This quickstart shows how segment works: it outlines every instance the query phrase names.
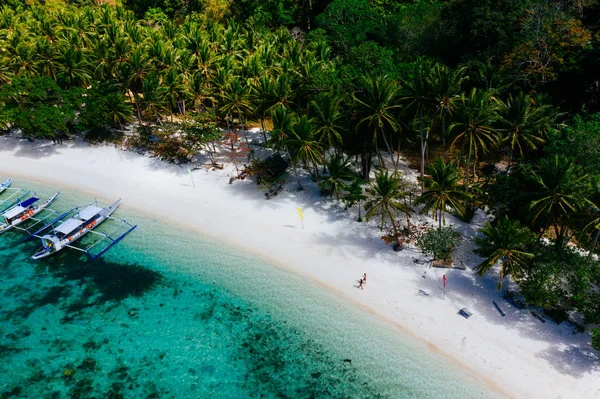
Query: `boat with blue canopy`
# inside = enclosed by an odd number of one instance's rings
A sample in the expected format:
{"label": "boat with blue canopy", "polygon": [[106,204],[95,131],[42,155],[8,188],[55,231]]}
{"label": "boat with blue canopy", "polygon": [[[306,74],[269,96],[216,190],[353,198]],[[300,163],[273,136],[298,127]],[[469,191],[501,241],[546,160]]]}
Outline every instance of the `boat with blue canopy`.
{"label": "boat with blue canopy", "polygon": [[[43,246],[31,257],[35,259],[45,258],[58,252],[65,248],[71,248],[86,253],[94,260],[111,248],[137,227],[123,219],[111,217],[120,204],[120,198],[110,206],[103,208],[93,205],[73,209],[61,215],[29,236],[25,240],[35,237],[40,238]],[[108,219],[118,222],[120,227],[109,233],[93,230]],[[75,246],[74,243],[89,233],[100,238],[84,247]],[[123,226],[125,226],[125,231],[116,235]],[[104,247],[96,247],[100,244],[109,241]],[[101,248],[96,252],[92,252],[92,248]],[[39,235],[48,230],[50,234]]]}
{"label": "boat with blue canopy", "polygon": [[[56,199],[60,193],[58,192],[43,203],[39,205],[35,204],[40,200],[37,196],[33,196],[22,201],[19,198],[17,204],[4,211],[0,216],[0,233],[7,231],[20,225],[27,221],[32,220],[39,222],[43,221],[43,219],[36,219],[35,217],[50,206]],[[27,229],[19,228],[23,230]]]}

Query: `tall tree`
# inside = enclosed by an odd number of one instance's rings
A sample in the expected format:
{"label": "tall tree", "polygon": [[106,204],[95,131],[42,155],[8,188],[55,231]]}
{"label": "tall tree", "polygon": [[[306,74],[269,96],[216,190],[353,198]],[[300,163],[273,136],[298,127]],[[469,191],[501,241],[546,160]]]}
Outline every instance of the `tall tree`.
{"label": "tall tree", "polygon": [[532,241],[531,233],[526,227],[522,227],[519,221],[513,221],[505,217],[492,224],[488,223],[479,231],[483,236],[475,238],[475,242],[478,247],[473,251],[484,259],[475,269],[478,275],[482,276],[488,272],[496,263],[500,262],[500,269],[498,289],[502,289],[503,279],[510,274],[516,282],[522,274],[522,266],[533,259],[534,255],[528,252],[526,248],[528,244]]}
{"label": "tall tree", "polygon": [[351,170],[351,166],[347,159],[344,158],[342,154],[336,154],[327,162],[328,176],[323,177],[319,183],[320,188],[329,192],[331,199],[334,194],[339,201],[339,193],[348,188],[348,182],[355,177]]}
{"label": "tall tree", "polygon": [[568,215],[576,210],[581,184],[585,176],[579,172],[572,159],[557,155],[544,159],[539,162],[537,170],[532,177],[531,197],[530,207],[532,220],[536,223],[540,218],[544,223],[542,233],[553,225],[556,238],[556,246],[566,245],[566,236],[568,229],[564,219]]}
{"label": "tall tree", "polygon": [[445,213],[449,205],[460,214],[464,214],[465,210],[463,204],[470,196],[465,192],[459,189],[458,184],[459,174],[455,165],[451,163],[446,163],[438,157],[428,169],[429,176],[425,178],[425,190],[421,196],[416,200],[416,204],[424,204],[422,213],[432,212],[434,218],[439,221],[439,228],[445,223]]}
{"label": "tall tree", "polygon": [[[399,99],[399,88],[396,82],[386,76],[375,77],[368,75],[362,80],[362,90],[355,94],[354,98],[358,105],[358,115],[359,120],[357,126],[363,125],[367,125],[372,132],[372,139],[381,162],[383,162],[378,149],[378,138],[382,137],[393,163],[397,171],[397,164],[394,158],[394,154],[391,144],[393,143],[391,134],[399,129],[395,113],[400,106]],[[386,134],[390,134],[389,139]]]}
{"label": "tall tree", "polygon": [[366,190],[369,197],[365,204],[366,215],[366,219],[369,220],[374,216],[381,215],[381,224],[380,228],[383,229],[386,219],[390,220],[395,237],[398,237],[398,230],[395,218],[397,213],[403,213],[409,217],[410,213],[410,208],[402,200],[406,194],[399,173],[390,173],[387,171],[376,171],[375,178],[368,189]]}
{"label": "tall tree", "polygon": [[317,126],[316,134],[320,143],[327,149],[333,148],[334,149],[340,146],[342,142],[342,133],[344,129],[343,121],[344,119],[344,114],[341,109],[341,100],[339,96],[331,92],[321,93],[315,96],[314,100],[311,101],[309,110],[311,115],[315,119]]}
{"label": "tall tree", "polygon": [[434,65],[431,76],[431,86],[432,96],[436,104],[435,109],[435,116],[441,123],[441,128],[440,135],[442,139],[443,155],[443,162],[447,161],[446,160],[447,118],[452,117],[457,104],[461,97],[461,90],[463,81],[469,78],[465,76],[466,69],[462,68],[452,69],[440,63]]}
{"label": "tall tree", "polygon": [[420,149],[421,163],[420,171],[421,181],[421,190],[424,190],[425,159],[427,148],[428,137],[425,136],[425,121],[426,117],[434,107],[435,102],[432,96],[431,84],[432,66],[430,61],[420,57],[412,66],[411,80],[407,81],[403,88],[404,94],[404,99],[408,104],[408,108],[418,120],[419,124]]}
{"label": "tall tree", "polygon": [[503,135],[503,142],[509,146],[510,150],[507,170],[507,174],[510,169],[513,157],[514,150],[517,149],[522,158],[523,154],[523,147],[534,150],[540,145],[544,143],[547,129],[552,125],[556,116],[555,110],[549,105],[537,105],[533,99],[522,92],[515,96],[509,95],[505,102],[500,104],[499,120]]}
{"label": "tall tree", "polygon": [[294,122],[292,126],[291,135],[288,142],[289,148],[293,149],[293,156],[296,160],[295,163],[302,161],[309,170],[312,165],[312,173],[317,180],[319,176],[318,166],[324,162],[322,146],[315,137],[316,130],[315,125],[313,120],[304,115]]}
{"label": "tall tree", "polygon": [[473,174],[476,175],[476,171],[479,155],[487,153],[492,148],[496,147],[499,142],[499,136],[495,124],[498,118],[497,111],[499,107],[499,102],[494,96],[493,92],[475,89],[473,89],[468,97],[461,99],[455,118],[455,122],[451,126],[451,132],[456,135],[451,145],[460,147],[462,154],[466,153],[467,159],[466,161],[464,185],[467,192],[469,189],[469,176],[471,164],[473,166]]}

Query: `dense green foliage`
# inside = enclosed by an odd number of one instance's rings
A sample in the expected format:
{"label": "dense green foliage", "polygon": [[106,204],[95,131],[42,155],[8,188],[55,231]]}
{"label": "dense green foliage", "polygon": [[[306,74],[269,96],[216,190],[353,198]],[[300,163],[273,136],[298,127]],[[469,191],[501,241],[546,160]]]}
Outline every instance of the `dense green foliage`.
{"label": "dense green foliage", "polygon": [[[440,244],[447,211],[468,221],[478,209],[485,209],[494,219],[482,229],[476,251],[483,259],[477,270],[482,274],[500,269],[499,284],[510,275],[530,303],[549,309],[580,312],[590,324],[600,322],[599,267],[595,259],[567,249],[573,244],[595,253],[600,232],[600,67],[600,26],[598,1],[477,0],[124,0],[121,5],[95,5],[85,0],[54,2],[8,0],[0,9],[0,129],[4,132],[19,130],[27,138],[59,140],[86,130],[103,139],[123,130],[133,131],[126,144],[152,151],[162,158],[184,163],[192,153],[203,150],[215,165],[216,144],[226,142],[236,168],[252,156],[245,127],[251,123],[263,127],[262,144],[289,157],[299,185],[298,170],[305,169],[328,195],[341,200],[349,207],[364,204],[367,219],[377,218],[389,242],[399,244],[404,230],[410,230],[412,196],[438,219],[441,227],[427,234],[436,255],[444,258]],[[398,172],[401,152],[420,166],[420,188],[408,186]]]}
{"label": "dense green foliage", "polygon": [[436,260],[450,261],[454,250],[458,244],[462,241],[462,237],[460,233],[454,231],[449,227],[439,227],[430,229],[419,237],[416,242],[416,246],[422,250],[424,254],[431,256]]}

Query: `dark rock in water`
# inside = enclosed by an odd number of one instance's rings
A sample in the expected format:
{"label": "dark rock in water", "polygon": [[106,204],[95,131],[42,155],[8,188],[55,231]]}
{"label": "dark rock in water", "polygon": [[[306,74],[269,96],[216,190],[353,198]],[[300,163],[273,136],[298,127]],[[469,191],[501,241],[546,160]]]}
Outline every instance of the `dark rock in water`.
{"label": "dark rock in water", "polygon": [[112,384],[110,389],[106,396],[107,399],[123,399],[125,398],[121,391],[124,387],[122,383],[117,382]]}
{"label": "dark rock in water", "polygon": [[41,382],[42,381],[46,379],[47,377],[43,371],[41,370],[40,370],[36,372],[28,379],[28,382],[35,383]]}
{"label": "dark rock in water", "polygon": [[3,393],[2,394],[0,397],[2,399],[7,399],[13,397],[17,397],[21,394],[22,388],[20,387],[16,387],[11,390],[12,391],[7,391]]}
{"label": "dark rock in water", "polygon": [[343,359],[343,362],[347,363],[351,363],[352,362],[351,359]]}
{"label": "dark rock in water", "polygon": [[92,340],[89,341],[81,345],[87,351],[92,350],[96,350],[100,348],[104,343],[108,343],[107,342],[99,343],[101,342],[96,342]]}
{"label": "dark rock in water", "polygon": [[97,370],[96,366],[96,362],[93,358],[89,357],[86,357],[82,362],[77,368],[85,372],[91,372]]}
{"label": "dark rock in water", "polygon": [[22,349],[11,347],[4,345],[0,345],[0,358],[7,356],[14,353],[18,353],[22,351]]}
{"label": "dark rock in water", "polygon": [[75,385],[70,389],[69,394],[70,398],[89,398],[93,390],[92,379],[88,378],[84,378],[78,381],[77,381]]}
{"label": "dark rock in water", "polygon": [[41,307],[47,305],[54,305],[58,303],[60,299],[68,296],[71,290],[66,286],[54,286],[49,289],[45,294],[38,299],[35,303],[36,307]]}

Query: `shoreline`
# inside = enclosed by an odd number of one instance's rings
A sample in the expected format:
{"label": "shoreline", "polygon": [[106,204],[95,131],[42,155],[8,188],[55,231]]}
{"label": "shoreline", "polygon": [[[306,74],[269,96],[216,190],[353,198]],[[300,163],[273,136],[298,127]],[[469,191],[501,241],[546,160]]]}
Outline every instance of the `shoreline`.
{"label": "shoreline", "polygon": [[[471,280],[473,291],[450,291],[446,301],[442,301],[437,291],[441,274],[448,273],[451,288],[455,278],[465,286],[473,274],[469,268],[466,272],[428,269],[411,261],[420,254],[410,248],[396,254],[377,237],[369,224],[356,222],[344,212],[310,192],[293,193],[286,191],[268,202],[254,182],[238,180],[229,186],[227,173],[231,170],[194,172],[195,190],[185,169],[111,146],[91,146],[78,142],[61,146],[43,145],[2,137],[0,141],[0,171],[44,184],[53,181],[63,186],[105,197],[122,195],[124,207],[165,220],[168,224],[185,227],[254,255],[279,268],[308,279],[352,304],[392,324],[400,334],[409,335],[425,344],[431,351],[464,369],[468,377],[508,397],[572,398],[600,396],[600,372],[591,370],[578,378],[559,372],[540,354],[553,343],[529,336],[528,331],[559,329],[563,347],[569,335],[564,326],[548,325],[539,326],[534,319],[525,318],[527,312],[510,309],[509,318],[498,319],[492,310],[487,315],[481,303],[490,297],[501,298],[500,294],[489,290],[497,281],[495,276]],[[466,321],[454,313],[464,304],[478,316]],[[355,280],[366,271],[370,281],[363,292],[354,287]],[[301,229],[295,206],[303,207],[306,229]],[[432,296],[426,298],[416,294],[419,288],[427,288]],[[507,329],[508,322],[520,324],[519,329]],[[573,346],[582,346],[582,337],[571,341]],[[142,210],[134,203],[142,203],[148,207]],[[125,169],[128,176],[118,176]],[[424,270],[427,278],[421,279]]]}
{"label": "shoreline", "polygon": [[[172,227],[178,227],[203,236],[212,240],[224,243],[231,248],[242,251],[255,257],[284,272],[293,274],[298,277],[305,280],[334,295],[344,303],[370,314],[383,323],[384,327],[394,333],[412,340],[411,344],[419,344],[433,355],[443,359],[448,365],[458,365],[464,373],[465,379],[476,385],[484,387],[501,395],[512,398],[512,395],[496,382],[485,376],[478,373],[460,360],[445,352],[433,343],[424,340],[415,333],[398,322],[379,312],[371,306],[360,302],[353,298],[347,296],[342,290],[315,278],[283,263],[279,259],[260,252],[254,249],[242,247],[226,237],[211,235],[199,228],[182,222],[170,220],[154,212],[133,206],[125,203],[119,206],[149,217],[154,217],[159,221]],[[90,190],[78,188],[61,181],[53,180],[51,184],[56,187],[80,192],[103,199],[108,203],[111,200]],[[41,185],[47,183],[30,176],[21,175],[13,172],[12,176],[27,181],[34,182]]]}

